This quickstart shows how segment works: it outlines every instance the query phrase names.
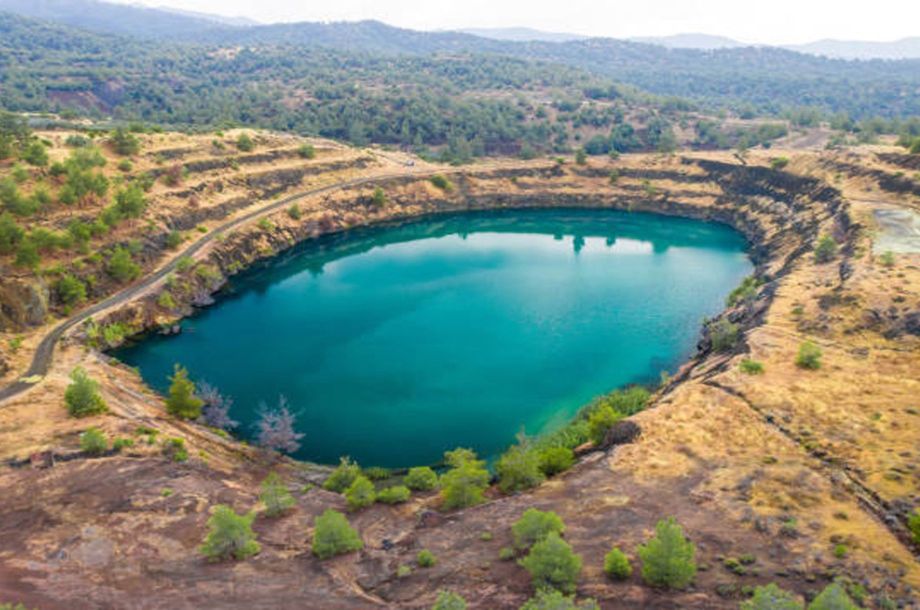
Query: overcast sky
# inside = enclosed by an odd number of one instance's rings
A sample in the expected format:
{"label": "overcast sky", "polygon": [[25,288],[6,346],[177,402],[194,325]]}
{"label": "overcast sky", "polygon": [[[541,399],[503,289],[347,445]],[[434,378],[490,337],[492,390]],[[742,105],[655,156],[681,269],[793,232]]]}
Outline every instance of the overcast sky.
{"label": "overcast sky", "polygon": [[[652,36],[691,32],[723,35],[752,43],[801,43],[823,38],[866,40],[887,40],[920,35],[920,0],[774,0],[754,2],[734,0],[467,0],[446,2],[434,0],[203,0],[140,0],[145,5],[166,6],[230,16],[244,16],[266,23],[284,21],[328,21],[374,19],[402,27],[428,30],[473,27],[501,27],[522,26],[551,31],[615,37]],[[139,0],[121,0],[136,4]]]}

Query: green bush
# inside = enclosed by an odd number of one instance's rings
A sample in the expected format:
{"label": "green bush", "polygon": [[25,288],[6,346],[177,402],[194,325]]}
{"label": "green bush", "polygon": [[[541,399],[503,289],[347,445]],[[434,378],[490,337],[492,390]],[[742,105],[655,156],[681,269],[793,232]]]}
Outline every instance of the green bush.
{"label": "green bush", "polygon": [[499,559],[503,561],[509,561],[515,557],[515,549],[509,546],[504,546],[499,551]]}
{"label": "green bush", "polygon": [[86,299],[86,288],[82,281],[69,274],[65,274],[55,282],[55,291],[63,305],[72,306],[82,302]]}
{"label": "green bush", "polygon": [[642,561],[642,578],[651,585],[680,589],[684,588],[691,583],[696,574],[695,545],[685,538],[682,529],[673,517],[659,521],[656,527],[656,534],[646,544],[638,546],[638,554]]}
{"label": "green bush", "polygon": [[437,559],[431,551],[427,549],[423,549],[418,552],[416,558],[416,562],[420,568],[426,568],[433,567],[437,563]]}
{"label": "green bush", "polygon": [[734,348],[739,339],[740,333],[738,325],[731,322],[725,318],[721,318],[714,322],[708,324],[709,334],[713,349],[718,352],[727,352]]}
{"label": "green bush", "polygon": [[822,349],[814,343],[810,341],[804,341],[800,346],[794,363],[801,368],[811,370],[818,370],[821,366]]}
{"label": "green bush", "polygon": [[294,203],[289,206],[287,210],[288,217],[294,220],[300,220],[302,216],[302,210],[298,204]]}
{"label": "green bush", "polygon": [[163,454],[175,462],[186,462],[188,459],[188,452],[183,438],[175,437],[165,440],[162,450]]}
{"label": "green bush", "polygon": [[756,587],[752,598],[746,601],[741,604],[741,610],[802,610],[804,606],[794,594],[780,588],[775,584],[772,583],[765,586]]}
{"label": "green bush", "polygon": [[49,160],[47,150],[44,144],[38,140],[34,140],[26,145],[21,152],[20,156],[22,160],[31,165],[38,167],[43,167],[47,165]]}
{"label": "green bush", "polygon": [[749,375],[759,375],[764,373],[764,367],[761,362],[747,358],[741,360],[739,367],[742,372]]}
{"label": "green bush", "polygon": [[916,508],[913,513],[908,519],[908,527],[913,537],[915,543],[920,544],[920,508]]}
{"label": "green bush", "polygon": [[314,146],[308,143],[303,143],[298,149],[298,154],[301,158],[308,159],[312,159],[316,157],[316,152]]}
{"label": "green bush", "polygon": [[582,560],[580,556],[574,553],[569,545],[557,533],[553,532],[546,537],[533,545],[527,556],[518,563],[530,574],[535,591],[550,587],[565,593],[574,593],[578,577],[582,567]]}
{"label": "green bush", "polygon": [[91,379],[82,367],[77,367],[70,373],[71,383],[67,388],[64,396],[69,414],[75,417],[81,417],[98,414],[107,411],[107,406],[99,391],[99,384]]}
{"label": "green bush", "polygon": [[434,470],[427,466],[410,468],[407,475],[404,479],[404,484],[412,490],[421,491],[429,491],[435,489],[438,485],[438,478]]}
{"label": "green bush", "polygon": [[447,591],[440,591],[435,603],[431,608],[431,610],[467,610],[467,604],[464,598],[457,594]]}
{"label": "green bush", "polygon": [[382,481],[391,478],[392,472],[387,468],[376,466],[363,469],[364,475],[372,481]]}
{"label": "green bush", "polygon": [[80,436],[80,447],[82,451],[90,455],[100,455],[108,450],[108,441],[104,433],[97,428],[93,427],[83,432]]}
{"label": "green bush", "polygon": [[343,514],[332,509],[328,509],[315,519],[312,549],[313,554],[323,560],[345,553],[352,552],[363,548],[363,542],[357,532],[352,528]]}
{"label": "green bush", "polygon": [[204,401],[195,395],[195,385],[188,377],[188,370],[175,363],[173,376],[169,378],[171,383],[169,390],[169,395],[166,401],[167,411],[172,415],[184,419],[196,419],[201,416],[201,411]]}
{"label": "green bush", "polygon": [[576,151],[575,156],[575,160],[576,164],[581,165],[585,165],[587,161],[587,158],[585,150],[580,148]]}
{"label": "green bush", "polygon": [[127,156],[138,154],[140,147],[140,141],[136,136],[124,129],[117,128],[110,140],[111,147],[118,155]]}
{"label": "green bush", "polygon": [[896,261],[894,253],[891,251],[885,251],[879,258],[880,263],[884,266],[889,268],[894,267]]}
{"label": "green bush", "polygon": [[834,582],[827,586],[807,607],[808,610],[860,610],[859,606],[854,603],[848,595],[843,585],[839,582]]}
{"label": "green bush", "polygon": [[255,517],[255,512],[239,515],[230,507],[225,505],[216,505],[208,522],[209,532],[204,542],[200,548],[200,552],[210,560],[214,561],[232,558],[241,560],[258,553],[261,548],[251,527]]}
{"label": "green bush", "polygon": [[395,504],[407,502],[411,498],[411,493],[409,488],[405,486],[393,486],[381,490],[377,495],[377,501],[387,504]]}
{"label": "green bush", "polygon": [[353,511],[372,505],[376,500],[376,491],[373,483],[366,476],[358,475],[344,493],[348,508]]}
{"label": "green bush", "polygon": [[726,300],[726,305],[730,307],[734,306],[740,303],[749,302],[755,298],[757,289],[761,285],[761,281],[757,278],[753,276],[747,276],[738,287],[732,290]]}
{"label": "green bush", "polygon": [[772,169],[776,170],[780,170],[786,167],[790,160],[786,157],[778,157],[771,159],[770,163]]}
{"label": "green bush", "polygon": [[516,492],[532,488],[540,484],[545,478],[540,468],[540,457],[538,453],[526,445],[517,445],[508,449],[499,459],[496,465],[496,472],[499,478],[499,488],[506,493]]}
{"label": "green bush", "polygon": [[296,502],[285,484],[277,473],[271,472],[261,484],[261,490],[260,499],[265,507],[264,514],[269,517],[275,517],[284,513],[295,506]]}
{"label": "green bush", "polygon": [[340,457],[340,463],[327,478],[323,484],[323,488],[329,491],[340,493],[344,492],[354,481],[361,473],[360,467],[354,462],[347,457]]}
{"label": "green bush", "polygon": [[565,529],[563,521],[554,511],[543,511],[533,508],[528,508],[512,526],[511,530],[515,547],[522,550],[529,548],[538,541],[542,540],[552,533],[563,534]]}
{"label": "green bush", "polygon": [[619,548],[615,547],[606,554],[604,560],[604,571],[611,579],[618,580],[626,580],[632,575],[632,567],[626,555],[619,549]]}
{"label": "green bush", "polygon": [[608,405],[603,404],[589,415],[588,419],[589,437],[595,444],[599,444],[603,442],[605,436],[612,426],[624,418],[624,415],[618,412]]}
{"label": "green bush", "polygon": [[382,207],[386,204],[388,200],[385,191],[379,186],[375,188],[372,197],[372,202],[375,206]]}
{"label": "green bush", "polygon": [[120,282],[124,282],[132,280],[138,276],[140,272],[140,268],[138,264],[134,262],[131,253],[128,249],[119,246],[115,248],[108,261],[106,271],[114,278]]}
{"label": "green bush", "polygon": [[575,462],[574,452],[570,448],[562,446],[548,447],[539,452],[539,467],[542,473],[546,476],[552,476],[567,470],[571,468]]}
{"label": "green bush", "polygon": [[815,261],[820,264],[829,262],[836,257],[838,246],[835,240],[830,235],[824,235],[819,240],[815,247],[814,254]]}
{"label": "green bush", "polygon": [[239,150],[243,152],[249,152],[255,149],[255,144],[251,137],[247,133],[243,133],[236,139],[236,145]]}
{"label": "green bush", "polygon": [[0,255],[10,254],[15,252],[20,243],[24,239],[25,233],[23,229],[19,227],[10,213],[4,212],[0,217]]}
{"label": "green bush", "polygon": [[483,461],[477,459],[475,453],[470,450],[461,448],[445,453],[445,461],[453,467],[442,476],[440,483],[444,509],[466,508],[478,504],[484,501],[483,493],[489,484],[490,477]]}
{"label": "green bush", "polygon": [[127,438],[118,438],[113,442],[112,449],[117,452],[121,451],[123,449],[133,447],[135,443],[133,439]]}
{"label": "green bush", "polygon": [[574,596],[566,596],[562,592],[554,590],[541,590],[536,593],[534,597],[528,600],[519,610],[601,610],[596,602],[592,599],[585,600],[577,604]]}
{"label": "green bush", "polygon": [[444,191],[449,191],[453,189],[453,185],[448,179],[448,178],[441,174],[436,174],[430,178],[430,182],[436,187]]}

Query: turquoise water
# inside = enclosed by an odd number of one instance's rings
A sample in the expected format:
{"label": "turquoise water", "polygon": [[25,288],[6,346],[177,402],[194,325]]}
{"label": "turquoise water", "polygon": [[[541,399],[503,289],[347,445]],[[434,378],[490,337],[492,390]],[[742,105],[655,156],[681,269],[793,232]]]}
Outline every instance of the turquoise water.
{"label": "turquoise water", "polygon": [[240,435],[251,436],[260,401],[273,405],[283,393],[297,415],[298,428],[305,434],[298,457],[329,464],[348,454],[364,465],[401,466],[436,462],[446,449],[468,445],[487,457],[504,449],[522,427],[531,435],[563,425],[590,398],[625,384],[656,381],[663,370],[672,371],[694,351],[702,318],[720,311],[727,293],[752,271],[742,236],[725,226],[669,217],[612,211],[567,209],[479,213],[435,218],[398,226],[355,230],[306,243],[265,265],[238,275],[216,305],[183,322],[180,336],[148,338],[118,351],[117,357],[138,368],[150,385],[164,392],[174,362],[183,363],[194,380],[206,380],[234,399],[233,417],[241,422]]}

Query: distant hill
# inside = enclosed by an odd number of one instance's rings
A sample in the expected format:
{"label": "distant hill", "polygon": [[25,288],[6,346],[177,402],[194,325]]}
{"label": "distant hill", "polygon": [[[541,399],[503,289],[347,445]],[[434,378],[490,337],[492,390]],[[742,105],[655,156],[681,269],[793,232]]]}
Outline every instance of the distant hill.
{"label": "distant hill", "polygon": [[659,45],[668,48],[708,50],[734,48],[748,46],[752,46],[727,37],[705,34],[691,33],[685,33],[668,36],[654,37],[634,37],[629,39],[630,41]]}
{"label": "distant hill", "polygon": [[795,51],[834,58],[851,59],[920,59],[920,37],[911,37],[889,42],[848,41],[828,39],[800,45],[793,45],[785,47]]}
{"label": "distant hill", "polygon": [[233,17],[180,9],[172,7],[159,6],[153,8],[153,10],[162,11],[196,19],[210,21],[217,24],[234,27],[243,27],[261,25],[258,21],[245,17],[239,16]]}
{"label": "distant hill", "polygon": [[181,11],[154,9],[131,5],[102,2],[95,0],[0,0],[0,10],[46,21],[51,21],[95,32],[122,35],[148,39],[170,39],[196,36],[206,31],[221,27],[230,27],[230,22],[224,18]]}
{"label": "distant hill", "polygon": [[551,32],[522,27],[513,27],[509,28],[471,28],[456,30],[459,32],[485,38],[496,40],[520,42],[536,41],[549,42],[565,42],[577,40],[583,40],[590,37],[576,34]]}

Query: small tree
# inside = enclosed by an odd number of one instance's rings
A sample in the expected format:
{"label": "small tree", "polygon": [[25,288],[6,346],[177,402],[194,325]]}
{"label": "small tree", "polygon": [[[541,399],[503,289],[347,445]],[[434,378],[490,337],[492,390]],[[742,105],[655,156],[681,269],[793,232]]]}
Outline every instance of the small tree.
{"label": "small tree", "polygon": [[174,375],[168,379],[171,383],[168,397],[166,402],[167,410],[171,415],[184,419],[197,419],[201,414],[201,409],[204,402],[196,396],[194,383],[188,377],[188,371],[178,364],[174,364]]}
{"label": "small tree", "polygon": [[564,533],[565,527],[561,518],[554,511],[543,511],[533,508],[528,508],[512,526],[511,530],[514,544],[519,549],[524,550],[553,533],[560,535]]}
{"label": "small tree", "polygon": [[556,447],[549,447],[539,452],[539,467],[545,476],[552,476],[570,469],[575,464],[575,459],[574,452],[570,448],[562,446]]}
{"label": "small tree", "polygon": [[585,165],[587,161],[587,155],[585,150],[580,148],[576,151],[575,156],[575,160],[576,164],[581,165]]}
{"label": "small tree", "polygon": [[140,147],[140,143],[137,137],[133,134],[124,129],[120,128],[115,131],[110,140],[111,147],[118,155],[127,156],[138,154]]}
{"label": "small tree", "polygon": [[605,555],[604,564],[604,571],[612,580],[626,580],[632,575],[632,567],[626,555],[618,548],[615,547]]}
{"label": "small tree", "polygon": [[543,589],[537,592],[534,597],[528,600],[519,610],[600,610],[595,600],[588,599],[576,604],[575,596],[567,596],[559,591]]}
{"label": "small tree", "polygon": [[225,505],[216,505],[208,522],[209,532],[200,550],[203,555],[213,561],[233,558],[241,560],[258,553],[261,548],[251,527],[255,517],[255,512],[239,515],[230,507]]}
{"label": "small tree", "polygon": [[287,399],[280,395],[277,409],[269,411],[263,405],[257,425],[257,441],[259,446],[272,451],[292,453],[297,451],[300,447],[300,441],[305,435],[295,431],[296,416],[289,409]]}
{"label": "small tree", "polygon": [[912,534],[915,543],[920,544],[920,508],[916,508],[913,513],[908,520],[908,527]]}
{"label": "small tree", "polygon": [[608,405],[603,404],[599,406],[591,412],[588,418],[588,434],[590,439],[596,444],[600,444],[612,426],[623,419],[623,415],[616,411]]}
{"label": "small tree", "polygon": [[836,242],[830,235],[824,235],[819,240],[815,248],[814,253],[815,261],[820,264],[829,262],[835,258],[838,247]]}
{"label": "small tree", "polygon": [[140,268],[138,264],[134,262],[131,253],[128,249],[119,246],[114,249],[108,261],[106,269],[109,275],[120,282],[124,282],[132,280],[138,276],[140,272]]}
{"label": "small tree", "polygon": [[393,486],[382,490],[377,495],[377,501],[387,504],[395,504],[407,502],[411,496],[411,492],[408,487],[402,486]]}
{"label": "small tree", "polygon": [[727,352],[733,349],[738,341],[740,332],[738,325],[731,322],[727,318],[722,318],[709,324],[708,327],[712,348],[718,352]]}
{"label": "small tree", "polygon": [[349,510],[355,511],[373,504],[376,500],[376,492],[374,484],[365,476],[359,475],[346,490],[344,494]]}
{"label": "small tree", "polygon": [[354,481],[361,473],[359,465],[346,456],[340,457],[340,463],[327,478],[322,485],[324,489],[338,493],[344,492]]}
{"label": "small tree", "polygon": [[430,178],[430,182],[436,187],[444,191],[448,191],[452,190],[453,186],[451,182],[442,174],[436,174]]}
{"label": "small tree", "polygon": [[445,509],[464,508],[478,504],[483,501],[483,494],[489,483],[490,478],[484,462],[476,458],[476,454],[470,450],[463,448],[445,453],[445,459],[453,468],[444,474],[441,478],[443,505]]}
{"label": "small tree", "polygon": [[417,554],[416,558],[416,562],[420,568],[426,568],[433,567],[437,563],[437,559],[431,551],[427,549],[421,549]]}
{"label": "small tree", "polygon": [[265,506],[264,514],[269,517],[275,517],[280,515],[292,508],[296,503],[293,497],[280,477],[277,473],[271,472],[261,484],[261,490],[260,499]]}
{"label": "small tree", "polygon": [[360,550],[364,545],[356,530],[352,528],[343,514],[332,509],[328,509],[315,519],[312,549],[313,554],[323,560],[345,553]]}
{"label": "small tree", "polygon": [[696,574],[695,545],[685,538],[682,529],[672,516],[667,519],[659,521],[656,527],[656,534],[645,544],[639,546],[638,553],[643,562],[642,569],[643,579],[651,585],[681,589],[690,584]]}
{"label": "small tree", "polygon": [[88,429],[81,434],[80,439],[80,447],[82,451],[89,455],[100,455],[108,450],[108,441],[104,433],[97,428],[93,427]]}
{"label": "small tree", "polygon": [[434,470],[427,466],[410,468],[407,475],[404,479],[405,485],[410,489],[418,491],[429,491],[435,489],[438,485],[438,478]]}
{"label": "small tree", "polygon": [[529,489],[540,484],[545,478],[540,468],[540,455],[525,443],[521,443],[508,449],[499,459],[495,467],[499,478],[499,487],[503,492],[508,493]]}
{"label": "small tree", "polygon": [[82,281],[70,274],[64,274],[55,284],[55,291],[62,304],[68,306],[72,306],[82,302],[86,299],[86,288]]}
{"label": "small tree", "polygon": [[298,149],[298,155],[302,158],[307,159],[311,159],[315,158],[316,154],[315,148],[312,144],[304,143]]}
{"label": "small tree", "polygon": [[387,202],[387,197],[385,191],[381,187],[377,186],[374,190],[372,197],[372,202],[375,206],[379,207],[383,207]]}
{"label": "small tree", "polygon": [[570,546],[557,533],[552,532],[547,537],[533,545],[528,555],[519,562],[531,575],[533,585],[536,590],[551,588],[570,594],[575,592],[577,579],[582,567],[582,558],[573,552]]}
{"label": "small tree", "polygon": [[784,590],[772,583],[765,586],[760,586],[755,589],[753,597],[741,604],[741,610],[802,610],[804,606],[793,593]]}
{"label": "small tree", "polygon": [[840,582],[834,582],[827,586],[807,607],[808,610],[860,610],[860,607],[853,602]]}
{"label": "small tree", "polygon": [[431,608],[431,610],[467,610],[467,604],[464,598],[459,595],[449,591],[440,591],[435,603]]}
{"label": "small tree", "polygon": [[201,423],[210,427],[228,431],[237,428],[239,423],[230,417],[229,412],[233,402],[231,398],[221,394],[217,388],[205,381],[197,383],[197,395],[203,402],[201,414]]}
{"label": "small tree", "polygon": [[91,379],[82,367],[77,367],[70,374],[72,382],[65,391],[64,399],[70,415],[77,417],[82,417],[101,413],[107,411],[107,406],[98,389],[98,383]]}
{"label": "small tree", "polygon": [[818,370],[821,366],[822,350],[814,343],[810,341],[805,341],[800,346],[796,357],[795,364],[801,368],[811,370]]}

